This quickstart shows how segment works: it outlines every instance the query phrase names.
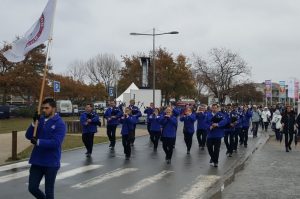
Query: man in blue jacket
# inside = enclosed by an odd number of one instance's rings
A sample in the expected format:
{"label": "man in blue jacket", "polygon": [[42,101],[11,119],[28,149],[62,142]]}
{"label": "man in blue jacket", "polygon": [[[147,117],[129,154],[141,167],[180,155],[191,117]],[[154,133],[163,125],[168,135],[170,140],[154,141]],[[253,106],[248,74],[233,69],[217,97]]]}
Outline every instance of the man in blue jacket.
{"label": "man in blue jacket", "polygon": [[249,107],[245,105],[243,110],[242,125],[241,142],[240,144],[242,145],[244,144],[245,149],[247,146],[248,137],[248,133],[250,125],[250,121],[252,117],[252,108]]}
{"label": "man in blue jacket", "polygon": [[225,132],[224,140],[227,150],[226,154],[228,157],[232,157],[232,155],[234,148],[234,139],[235,127],[238,122],[238,117],[234,110],[232,108],[231,104],[228,104],[226,108],[225,117],[226,115],[227,123],[224,130]]}
{"label": "man in blue jacket", "polygon": [[153,103],[150,103],[150,106],[145,108],[144,113],[145,114],[147,114],[147,129],[150,136],[151,136],[151,125],[149,121],[149,117],[154,113],[154,110],[155,108]]}
{"label": "man in blue jacket", "polygon": [[119,121],[123,114],[122,110],[118,107],[116,107],[116,105],[115,101],[110,101],[110,106],[106,111],[104,115],[107,121],[107,135],[109,139],[110,143],[109,148],[112,150],[114,150],[115,145],[116,141],[116,129],[119,124]]}
{"label": "man in blue jacket", "polygon": [[136,106],[135,105],[135,100],[130,100],[130,104],[128,108],[130,108],[132,111],[132,117],[133,115],[136,119],[136,123],[134,125],[133,132],[132,130],[131,142],[131,146],[134,146],[135,138],[136,124],[138,123],[139,117],[143,116],[142,115],[140,109]]}
{"label": "man in blue jacket", "polygon": [[81,114],[80,119],[80,124],[81,122],[83,132],[82,133],[82,140],[87,150],[86,155],[86,157],[91,157],[92,152],[93,148],[94,134],[97,133],[97,126],[99,123],[99,117],[96,112],[93,111],[93,105],[91,104],[87,104],[85,108],[85,112]]}
{"label": "man in blue jacket", "polygon": [[206,119],[208,128],[207,145],[208,151],[211,158],[210,163],[213,167],[218,167],[219,152],[220,152],[221,141],[224,136],[224,128],[227,123],[227,121],[225,117],[224,118],[224,114],[219,111],[219,107],[217,104],[213,104],[211,108],[212,112],[207,115]]}
{"label": "man in blue jacket", "polygon": [[[31,164],[30,171],[29,180],[29,184],[28,188],[30,193],[36,198],[41,199],[47,198],[48,199],[54,199],[54,191],[55,179],[58,171],[60,167],[61,153],[61,148],[66,132],[66,128],[65,124],[61,118],[56,112],[56,102],[52,99],[45,99],[42,103],[42,108],[43,116],[35,115],[34,117],[34,121],[27,130],[26,134],[26,138],[34,145],[29,162]],[[39,188],[40,183],[43,177],[45,177],[45,194]],[[34,130],[34,124],[37,119],[38,121],[37,133],[35,137],[33,136]]]}
{"label": "man in blue jacket", "polygon": [[196,113],[197,125],[197,138],[199,146],[202,149],[200,150],[204,150],[205,145],[206,147],[207,130],[206,117],[207,113],[207,109],[206,105],[200,105]]}

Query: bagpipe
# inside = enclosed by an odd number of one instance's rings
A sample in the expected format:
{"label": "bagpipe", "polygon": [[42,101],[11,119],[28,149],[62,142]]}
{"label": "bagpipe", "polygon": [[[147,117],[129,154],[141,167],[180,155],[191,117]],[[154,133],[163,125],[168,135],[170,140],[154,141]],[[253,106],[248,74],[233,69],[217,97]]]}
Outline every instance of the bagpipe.
{"label": "bagpipe", "polygon": [[[96,114],[98,113],[88,113],[87,115],[87,119],[91,119],[92,120],[95,116],[96,118]],[[102,125],[100,120],[96,121],[98,122],[92,122],[95,124],[100,127],[102,126],[100,125]]]}
{"label": "bagpipe", "polygon": [[218,114],[217,114],[213,116],[211,120],[212,123],[218,123],[223,120],[223,116],[222,116]]}
{"label": "bagpipe", "polygon": [[113,108],[112,109],[111,116],[117,116],[118,115],[120,111],[119,107],[115,107]]}

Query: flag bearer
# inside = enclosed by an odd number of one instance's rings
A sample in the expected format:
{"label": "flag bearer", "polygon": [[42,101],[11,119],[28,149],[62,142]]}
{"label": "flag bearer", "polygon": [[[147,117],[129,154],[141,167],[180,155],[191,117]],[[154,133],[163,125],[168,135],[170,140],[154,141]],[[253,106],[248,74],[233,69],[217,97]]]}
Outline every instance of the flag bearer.
{"label": "flag bearer", "polygon": [[[61,146],[63,142],[66,132],[66,128],[65,124],[59,114],[56,114],[56,102],[52,99],[45,99],[42,103],[42,109],[43,115],[40,117],[37,113],[34,117],[34,122],[27,130],[26,134],[26,138],[34,145],[29,162],[31,164],[29,178],[29,183],[28,187],[29,191],[35,198],[40,199],[46,198],[49,199],[54,199],[54,191],[55,179],[58,171],[60,167],[61,153]],[[38,188],[43,177],[45,178],[45,193]],[[37,119],[38,121],[37,134],[35,137],[33,136],[34,130],[34,124]]]}

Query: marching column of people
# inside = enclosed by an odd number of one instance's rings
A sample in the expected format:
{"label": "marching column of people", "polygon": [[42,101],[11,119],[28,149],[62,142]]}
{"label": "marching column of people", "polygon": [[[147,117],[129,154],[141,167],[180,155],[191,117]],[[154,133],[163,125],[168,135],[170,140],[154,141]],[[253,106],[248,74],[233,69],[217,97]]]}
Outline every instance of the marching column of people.
{"label": "marching column of people", "polygon": [[[272,109],[272,115],[267,107],[261,113],[260,108],[247,106],[228,105],[221,110],[218,104],[212,104],[210,111],[206,105],[202,105],[196,110],[189,105],[182,109],[170,106],[163,110],[155,107],[151,103],[145,112],[147,115],[147,125],[154,151],[156,152],[161,139],[162,143],[162,147],[165,154],[165,159],[167,164],[171,163],[177,135],[178,125],[178,116],[183,125],[183,130],[184,140],[187,150],[187,154],[190,154],[195,130],[195,123],[197,120],[197,137],[198,145],[202,151],[206,145],[210,158],[210,164],[218,168],[221,143],[223,137],[227,149],[226,153],[230,158],[237,149],[240,135],[240,144],[247,148],[248,141],[248,133],[251,121],[252,127],[253,137],[256,137],[259,124],[262,120],[264,130],[267,130],[270,122],[272,128],[275,132],[276,140],[281,141],[284,135],[286,152],[292,151],[292,145],[293,139],[297,145],[299,135],[300,125],[300,115],[297,117],[291,106],[287,105],[284,111],[278,108]],[[55,179],[60,166],[62,144],[66,133],[66,127],[61,117],[56,112],[56,102],[52,99],[45,99],[42,103],[42,115],[35,114],[33,118],[33,122],[26,131],[26,138],[32,143],[33,148],[29,162],[31,164],[29,178],[28,190],[35,198],[54,198],[54,191]],[[107,135],[110,141],[110,147],[113,151],[116,143],[116,129],[119,124],[122,124],[121,131],[122,143],[126,160],[130,160],[132,147],[134,142],[136,126],[141,115],[139,108],[135,106],[134,100],[131,100],[130,106],[126,107],[123,113],[122,107],[117,107],[114,101],[110,101],[110,106],[105,112],[104,117],[107,121]],[[86,156],[90,158],[93,150],[93,143],[94,135],[101,124],[97,113],[93,111],[93,104],[87,104],[85,108],[85,112],[80,115],[80,122],[82,126],[82,140],[87,150]],[[39,186],[43,176],[45,179],[45,191],[40,190]],[[33,133],[36,126],[37,134]]]}
{"label": "marching column of people", "polygon": [[[234,152],[237,152],[238,144],[242,145],[246,148],[248,145],[249,130],[252,123],[251,131],[253,134],[253,138],[257,137],[258,128],[261,122],[263,122],[262,128],[266,131],[270,123],[276,135],[276,139],[281,141],[284,133],[286,152],[291,151],[291,144],[295,135],[295,127],[300,129],[300,116],[296,117],[290,106],[287,106],[285,112],[281,114],[279,109],[272,109],[272,114],[266,106],[261,112],[261,107],[247,105],[239,106],[236,104],[219,107],[219,104],[213,104],[210,108],[205,105],[201,105],[197,108],[191,106],[187,106],[183,108],[169,106],[163,109],[154,107],[152,102],[150,106],[145,108],[144,112],[147,116],[147,128],[150,140],[153,145],[153,151],[157,151],[160,139],[162,142],[162,147],[166,155],[166,160],[169,165],[171,162],[173,151],[175,147],[178,127],[178,120],[184,123],[182,131],[186,148],[187,154],[190,154],[193,141],[193,136],[196,132],[199,149],[204,150],[206,146],[211,159],[210,162],[212,166],[218,167],[221,142],[223,138],[226,148],[226,155],[231,158]],[[129,106],[125,108],[124,113],[121,106],[117,107],[114,101],[110,101],[110,106],[105,112],[104,117],[107,121],[107,135],[110,141],[109,147],[113,150],[116,143],[116,129],[119,124],[122,124],[121,130],[122,142],[126,159],[130,158],[131,152],[135,139],[136,126],[142,114],[139,107],[135,106],[135,101],[131,100]],[[99,122],[99,117],[92,111],[92,105],[87,105],[86,112],[81,115],[81,122],[83,126],[83,141],[87,149],[87,155],[88,157],[92,154],[93,136],[97,131],[97,122]]]}

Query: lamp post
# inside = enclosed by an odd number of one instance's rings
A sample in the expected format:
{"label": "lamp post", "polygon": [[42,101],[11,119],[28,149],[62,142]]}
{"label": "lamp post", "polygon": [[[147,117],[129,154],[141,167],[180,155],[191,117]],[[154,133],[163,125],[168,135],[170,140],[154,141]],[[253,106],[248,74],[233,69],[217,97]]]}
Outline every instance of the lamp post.
{"label": "lamp post", "polygon": [[156,74],[155,57],[155,37],[160,35],[173,34],[179,34],[179,32],[178,31],[174,31],[161,33],[156,33],[155,28],[153,28],[153,32],[152,34],[142,33],[134,33],[136,32],[130,33],[130,35],[135,36],[141,36],[139,35],[146,36],[152,36],[153,38],[153,51],[152,55],[153,71],[153,102],[155,108],[155,93],[156,81],[155,83]]}

